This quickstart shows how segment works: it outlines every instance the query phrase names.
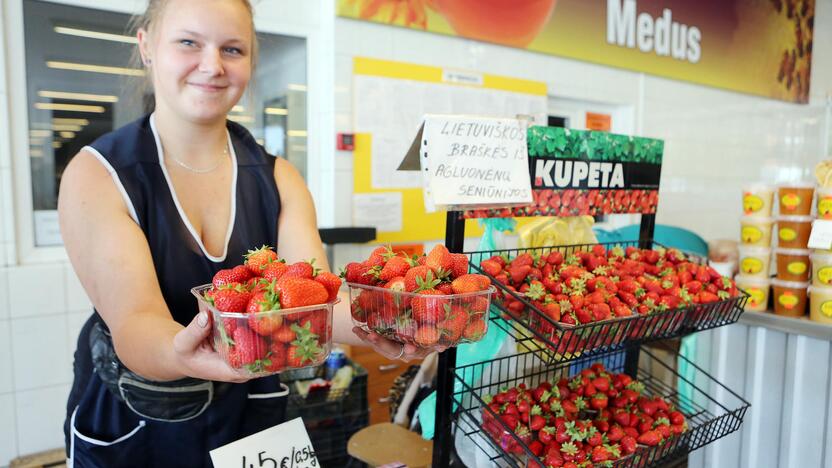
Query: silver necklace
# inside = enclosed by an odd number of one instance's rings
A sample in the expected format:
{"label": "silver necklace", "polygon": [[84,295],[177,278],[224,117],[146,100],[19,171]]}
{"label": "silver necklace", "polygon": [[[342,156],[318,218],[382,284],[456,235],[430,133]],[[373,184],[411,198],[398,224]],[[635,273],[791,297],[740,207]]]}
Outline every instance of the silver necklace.
{"label": "silver necklace", "polygon": [[228,155],[228,148],[227,143],[224,148],[222,157],[220,157],[217,163],[213,166],[209,168],[205,169],[200,169],[194,168],[187,164],[172,156],[170,158],[176,163],[180,166],[194,173],[202,174],[207,173],[213,172],[215,170],[224,162]]}

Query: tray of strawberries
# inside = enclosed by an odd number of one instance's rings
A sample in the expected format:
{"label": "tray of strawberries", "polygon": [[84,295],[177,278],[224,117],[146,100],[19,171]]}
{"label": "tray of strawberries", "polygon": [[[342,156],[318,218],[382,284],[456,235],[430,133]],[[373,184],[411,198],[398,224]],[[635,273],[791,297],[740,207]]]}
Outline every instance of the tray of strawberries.
{"label": "tray of strawberries", "polygon": [[[624,352],[618,351],[593,358],[547,366],[528,353],[505,357],[456,368],[457,390],[454,397],[457,406],[455,427],[469,438],[498,466],[533,467],[632,466],[637,467],[656,466],[701,447],[737,430],[750,404],[694,365],[694,375],[684,378],[674,371],[675,358],[685,359],[671,352],[642,349],[639,371],[635,377],[624,373]],[[719,401],[698,389],[722,387]],[[688,387],[684,393],[675,389],[684,385]]]}
{"label": "tray of strawberries", "polygon": [[375,249],[366,261],[349,263],[342,274],[349,288],[352,321],[364,331],[376,333],[390,340],[438,350],[481,340],[487,331],[491,297],[495,289],[485,275],[469,273],[468,257],[463,254],[451,254],[444,245],[437,245],[426,255],[409,257],[395,252],[388,246]]}
{"label": "tray of strawberries", "polygon": [[568,360],[591,353],[613,349],[627,343],[663,339],[733,323],[739,318],[748,295],[738,289],[731,278],[722,276],[700,258],[654,244],[654,249],[641,249],[633,243],[623,243],[550,247],[469,253],[473,269],[489,277],[498,289],[494,301],[506,321],[496,322],[519,341],[536,340],[544,345],[543,355],[551,360]]}
{"label": "tray of strawberries", "polygon": [[331,351],[333,306],[338,302],[337,293],[343,281],[334,273],[317,271],[312,262],[302,261],[287,265],[272,248],[265,246],[248,252],[244,264],[216,272],[212,283],[193,288],[192,292],[197,299],[200,311],[208,311],[212,319],[212,340],[215,349],[232,368],[249,377],[260,377],[288,370],[320,365],[325,361]]}

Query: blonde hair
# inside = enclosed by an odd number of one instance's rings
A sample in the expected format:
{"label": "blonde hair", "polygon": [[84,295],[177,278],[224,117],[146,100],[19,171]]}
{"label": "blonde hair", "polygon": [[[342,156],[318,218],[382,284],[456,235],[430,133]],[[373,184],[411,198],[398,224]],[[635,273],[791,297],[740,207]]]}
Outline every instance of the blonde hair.
{"label": "blonde hair", "polygon": [[[144,13],[133,17],[128,25],[128,29],[131,34],[135,36],[138,30],[142,29],[152,35],[155,28],[161,20],[165,10],[172,0],[148,0],[148,4]],[[253,70],[256,65],[258,50],[258,43],[254,23],[254,11],[252,6],[250,0],[238,0],[248,12],[252,34],[252,48],[250,56]],[[133,51],[130,61],[131,68],[143,68],[145,65],[141,57],[141,53],[137,45]],[[152,82],[149,74],[146,74],[137,88],[137,93],[142,96],[152,89]]]}

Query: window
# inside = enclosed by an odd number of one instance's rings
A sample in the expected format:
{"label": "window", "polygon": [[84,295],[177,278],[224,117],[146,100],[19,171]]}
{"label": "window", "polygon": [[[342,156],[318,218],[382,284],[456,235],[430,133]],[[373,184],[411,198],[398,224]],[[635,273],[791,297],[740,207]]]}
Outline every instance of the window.
{"label": "window", "polygon": [[[138,96],[135,92],[145,71],[129,64],[136,40],[127,33],[130,16],[125,14],[95,10],[37,0],[23,0],[26,82],[34,239],[35,247],[61,245],[56,209],[61,174],[72,157],[82,148],[100,136],[140,117],[152,106],[152,96]],[[248,128],[257,140],[273,154],[288,158],[305,174],[306,161],[306,39],[258,32],[260,51],[257,70],[251,87],[228,117]]]}

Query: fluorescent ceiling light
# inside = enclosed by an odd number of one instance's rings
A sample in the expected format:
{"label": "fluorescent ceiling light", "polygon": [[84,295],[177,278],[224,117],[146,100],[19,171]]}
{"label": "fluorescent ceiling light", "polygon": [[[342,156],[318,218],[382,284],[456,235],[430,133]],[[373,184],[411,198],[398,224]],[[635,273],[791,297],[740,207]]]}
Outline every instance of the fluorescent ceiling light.
{"label": "fluorescent ceiling light", "polygon": [[43,153],[41,149],[37,148],[30,148],[30,156],[33,157],[43,157]]}
{"label": "fluorescent ceiling light", "polygon": [[300,91],[307,91],[307,87],[306,85],[296,84],[288,84],[288,86],[287,86],[289,90]]}
{"label": "fluorescent ceiling light", "polygon": [[286,132],[289,137],[305,137],[307,136],[307,132],[302,130],[290,130]]}
{"label": "fluorescent ceiling light", "polygon": [[244,112],[245,109],[244,106],[239,105],[235,105],[231,110],[231,112]]}
{"label": "fluorescent ceiling light", "polygon": [[51,130],[30,130],[30,137],[39,138],[51,137],[52,133]]}
{"label": "fluorescent ceiling light", "polygon": [[265,113],[269,115],[286,115],[288,114],[288,110],[284,108],[268,107],[265,108]]}
{"label": "fluorescent ceiling light", "polygon": [[254,118],[252,116],[238,115],[231,115],[227,116],[228,119],[229,120],[240,123],[250,123],[254,122]]}
{"label": "fluorescent ceiling light", "polygon": [[78,125],[68,125],[64,124],[62,125],[53,125],[52,128],[53,131],[59,131],[79,132],[83,130],[83,127],[82,127]]}
{"label": "fluorescent ceiling light", "polygon": [[53,125],[75,125],[84,126],[89,125],[90,121],[86,119],[76,118],[53,118],[52,121]]}
{"label": "fluorescent ceiling light", "polygon": [[102,32],[62,26],[56,26],[53,28],[56,33],[76,36],[118,42],[137,44],[138,42],[136,37],[132,36]]}
{"label": "fluorescent ceiling light", "polygon": [[86,105],[53,103],[35,103],[35,108],[42,110],[49,110],[68,111],[79,112],[102,113],[106,112],[103,106]]}
{"label": "fluorescent ceiling light", "polygon": [[47,61],[46,63],[49,68],[78,71],[93,72],[98,73],[124,75],[133,76],[144,76],[145,74],[144,70],[135,68],[118,67],[77,63],[72,62],[54,61]]}
{"label": "fluorescent ceiling light", "polygon": [[80,93],[67,92],[51,91],[45,90],[38,92],[38,95],[45,98],[71,100],[90,101],[115,103],[119,100],[118,96]]}
{"label": "fluorescent ceiling light", "polygon": [[60,131],[59,133],[60,137],[64,138],[71,139],[75,137],[75,132],[71,131]]}
{"label": "fluorescent ceiling light", "polygon": [[61,147],[63,143],[59,141],[53,141],[52,144],[53,148],[57,149]]}

